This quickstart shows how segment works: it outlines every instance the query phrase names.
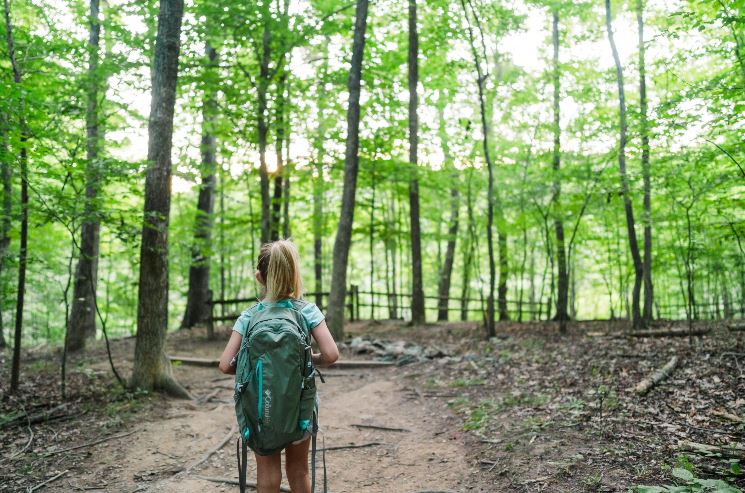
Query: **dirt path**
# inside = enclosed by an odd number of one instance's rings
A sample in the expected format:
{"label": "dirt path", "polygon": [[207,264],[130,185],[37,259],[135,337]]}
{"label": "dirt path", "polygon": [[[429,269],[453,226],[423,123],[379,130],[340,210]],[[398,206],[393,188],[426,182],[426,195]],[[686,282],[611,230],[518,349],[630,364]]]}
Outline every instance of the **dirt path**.
{"label": "dirt path", "polygon": [[[329,491],[334,493],[361,492],[462,491],[470,472],[460,434],[446,431],[455,427],[445,405],[424,401],[415,393],[407,390],[394,369],[328,371],[327,383],[320,385],[322,434],[318,438],[328,446],[382,442],[369,448],[328,451],[326,455]],[[136,491],[173,492],[236,491],[238,486],[211,482],[199,477],[237,478],[235,440],[237,434],[205,463],[187,472],[182,469],[204,457],[205,453],[222,442],[235,422],[232,401],[232,378],[221,378],[215,370],[182,366],[175,369],[177,378],[189,387],[194,396],[205,397],[219,390],[207,403],[164,401],[165,409],[158,419],[137,424],[124,431],[136,431],[132,435],[93,446],[90,455],[75,469],[87,472],[71,474],[49,485],[47,491],[96,490],[111,492],[132,492]],[[355,428],[354,424],[378,425],[411,430],[406,432],[397,432]],[[248,480],[256,479],[255,464],[249,460]],[[319,480],[322,473],[319,454]]]}

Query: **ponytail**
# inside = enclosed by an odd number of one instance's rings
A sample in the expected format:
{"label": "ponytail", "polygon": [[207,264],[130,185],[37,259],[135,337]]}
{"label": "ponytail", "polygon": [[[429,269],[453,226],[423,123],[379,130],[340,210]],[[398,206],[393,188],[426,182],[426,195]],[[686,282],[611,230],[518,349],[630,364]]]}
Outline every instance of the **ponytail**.
{"label": "ponytail", "polygon": [[296,246],[289,240],[279,240],[262,246],[260,253],[257,267],[264,281],[266,290],[265,299],[274,301],[286,298],[293,298],[298,299],[302,297],[303,285],[300,270],[299,256]]}

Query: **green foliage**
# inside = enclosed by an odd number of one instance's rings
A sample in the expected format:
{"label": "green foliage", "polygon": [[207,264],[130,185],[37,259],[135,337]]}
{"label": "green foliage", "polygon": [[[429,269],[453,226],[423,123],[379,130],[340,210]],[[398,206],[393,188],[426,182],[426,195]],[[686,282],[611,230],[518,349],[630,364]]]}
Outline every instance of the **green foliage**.
{"label": "green foliage", "polygon": [[741,490],[728,484],[722,480],[702,479],[698,478],[687,468],[677,467],[672,470],[671,474],[679,485],[661,486],[637,486],[632,491],[636,493],[697,493],[701,492],[718,493],[739,493]]}

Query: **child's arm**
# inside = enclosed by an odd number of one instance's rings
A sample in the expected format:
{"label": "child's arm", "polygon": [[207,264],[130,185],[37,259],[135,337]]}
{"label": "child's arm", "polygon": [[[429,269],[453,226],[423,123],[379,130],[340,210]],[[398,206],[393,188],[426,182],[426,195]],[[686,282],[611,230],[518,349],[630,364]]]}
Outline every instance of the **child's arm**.
{"label": "child's arm", "polygon": [[324,320],[312,329],[311,333],[318,345],[320,353],[314,353],[312,357],[314,365],[320,367],[327,367],[336,362],[339,356],[339,352],[336,344]]}
{"label": "child's arm", "polygon": [[236,331],[232,331],[231,336],[221,357],[219,363],[219,369],[222,373],[229,374],[235,374],[235,363],[233,360],[239,351],[242,339],[242,335]]}

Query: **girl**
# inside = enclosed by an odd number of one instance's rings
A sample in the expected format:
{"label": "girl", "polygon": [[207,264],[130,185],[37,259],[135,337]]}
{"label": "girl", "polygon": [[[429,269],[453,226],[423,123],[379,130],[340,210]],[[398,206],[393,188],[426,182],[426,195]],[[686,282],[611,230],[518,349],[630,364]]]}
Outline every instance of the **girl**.
{"label": "girl", "polygon": [[[281,240],[263,245],[260,251],[256,274],[256,279],[262,287],[263,296],[257,305],[243,312],[236,322],[230,339],[220,359],[219,368],[224,374],[235,374],[234,362],[252,315],[263,306],[270,304],[292,308],[291,302],[302,298],[302,280],[299,268],[299,256],[296,246],[289,240]],[[338,349],[327,326],[323,315],[315,304],[307,303],[300,312],[310,333],[318,346],[319,352],[311,354],[313,363],[316,367],[326,367],[334,363],[338,358]],[[309,436],[299,442],[292,443],[285,448],[285,469],[290,488],[294,493],[310,493],[310,480],[308,464]],[[257,470],[257,489],[259,493],[276,493],[280,491],[281,477],[281,453],[267,456],[255,455]]]}

